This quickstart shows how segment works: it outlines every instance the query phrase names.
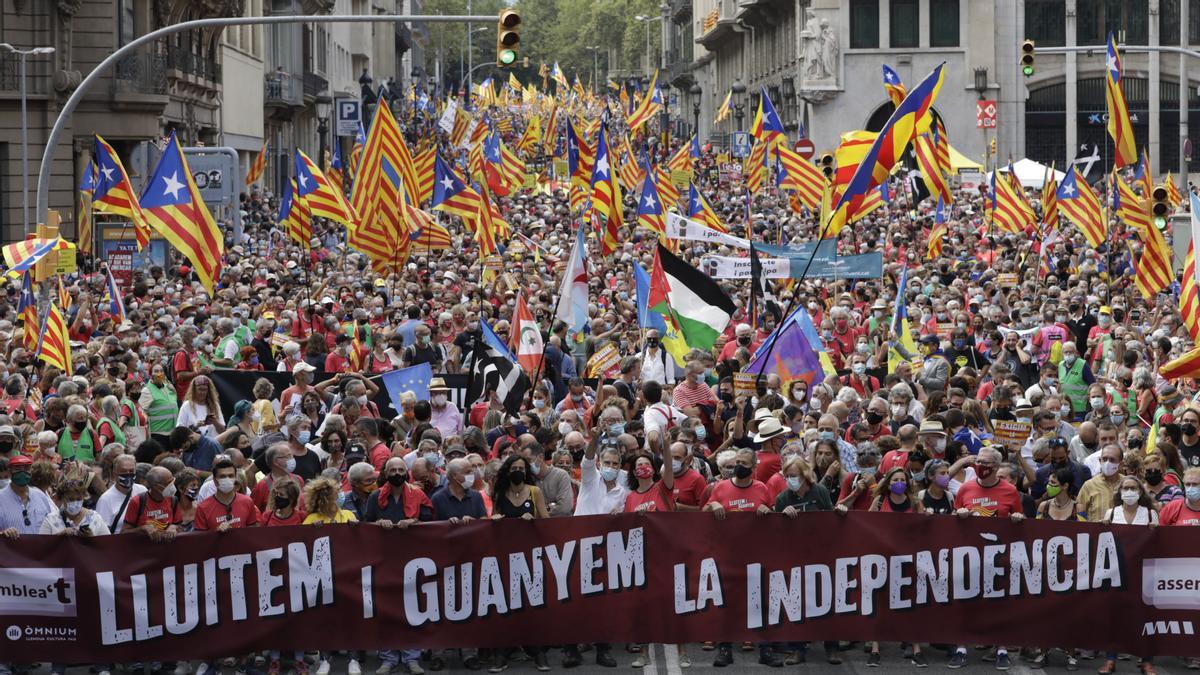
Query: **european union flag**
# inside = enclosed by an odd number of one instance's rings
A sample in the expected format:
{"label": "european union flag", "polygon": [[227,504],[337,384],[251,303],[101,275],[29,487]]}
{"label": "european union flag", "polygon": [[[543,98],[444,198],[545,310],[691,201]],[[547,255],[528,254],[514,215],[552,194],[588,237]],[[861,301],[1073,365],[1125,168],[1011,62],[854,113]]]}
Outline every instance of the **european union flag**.
{"label": "european union flag", "polygon": [[394,409],[399,413],[401,409],[400,397],[403,392],[410,391],[415,395],[418,400],[429,400],[429,387],[432,377],[432,366],[428,363],[421,364],[384,373],[381,377]]}

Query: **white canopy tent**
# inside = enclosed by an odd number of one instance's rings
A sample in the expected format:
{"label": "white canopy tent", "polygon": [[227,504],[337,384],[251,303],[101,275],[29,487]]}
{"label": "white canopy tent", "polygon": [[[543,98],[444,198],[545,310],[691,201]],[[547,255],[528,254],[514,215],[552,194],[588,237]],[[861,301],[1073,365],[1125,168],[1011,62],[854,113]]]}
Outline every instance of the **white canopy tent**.
{"label": "white canopy tent", "polygon": [[[1045,178],[1049,175],[1050,167],[1024,157],[1012,164],[1013,171],[1023,187],[1039,189],[1043,186]],[[1066,174],[1056,169],[1052,171],[1055,180],[1061,183]],[[999,166],[998,170],[1002,173],[1008,173],[1008,164]],[[991,178],[990,172],[986,177],[989,182]]]}

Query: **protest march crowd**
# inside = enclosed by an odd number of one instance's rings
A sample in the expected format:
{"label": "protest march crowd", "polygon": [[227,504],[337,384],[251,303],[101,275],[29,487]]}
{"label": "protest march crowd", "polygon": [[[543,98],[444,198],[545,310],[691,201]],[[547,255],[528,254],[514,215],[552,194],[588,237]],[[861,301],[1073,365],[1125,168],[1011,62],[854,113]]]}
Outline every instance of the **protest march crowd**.
{"label": "protest march crowd", "polygon": [[[242,198],[243,237],[225,227],[219,273],[206,285],[191,258],[135,270],[127,285],[81,251],[81,271],[64,279],[58,293],[69,340],[68,373],[53,363],[21,312],[21,283],[11,283],[1,303],[0,532],[10,540],[32,535],[127,536],[168,547],[179,538],[250,527],[364,524],[390,529],[501,518],[541,519],[640,511],[758,512],[765,518],[797,518],[814,511],[872,511],[1160,526],[1200,526],[1200,412],[1190,351],[1197,332],[1196,285],[1176,276],[1148,283],[1150,163],[1120,167],[1100,181],[1101,220],[1079,225],[1069,192],[1025,189],[1002,171],[976,191],[928,165],[867,186],[846,152],[813,204],[797,197],[795,162],[764,94],[755,123],[756,151],[731,175],[727,150],[699,139],[661,139],[621,99],[578,92],[508,104],[488,90],[471,120],[478,136],[397,101],[408,145],[436,153],[432,209],[402,216],[447,236],[448,246],[411,243],[390,263],[353,245],[357,224],[309,213],[297,237],[294,198],[254,185]],[[422,652],[399,644],[378,654],[380,674],[457,667],[501,673],[520,652],[537,668],[616,665],[612,649],[631,649],[644,666],[647,645],[576,645]],[[361,673],[367,656],[358,652],[281,653],[265,644],[257,655],[213,654],[208,662],[135,664],[136,672],[214,673],[224,664],[242,672]],[[823,233],[842,256],[879,254],[880,272],[848,281],[818,273],[767,278],[760,243],[795,249],[792,269],[802,269]],[[996,646],[985,654],[1002,671],[1012,664],[1118,670],[1118,656],[1057,645],[1049,628],[1046,644]],[[936,93],[923,83],[896,101],[899,110],[873,143],[938,151],[946,127],[920,123]],[[717,667],[747,659],[772,668],[805,662],[807,643],[707,643],[700,647]],[[961,668],[970,660],[967,645],[940,645],[934,628],[927,644],[904,644],[906,663]],[[288,386],[264,377],[223,405],[213,380],[229,370],[276,373]],[[703,270],[706,256],[747,257],[750,276],[712,279]],[[1125,668],[1154,674],[1156,657],[1200,669],[1200,651],[1190,655],[1137,654]],[[520,149],[533,185],[504,184],[510,146]],[[676,210],[700,236],[686,238],[663,221]],[[453,206],[475,181],[483,207]],[[847,643],[825,642],[824,659],[838,665]],[[373,140],[365,136],[358,177],[369,175]],[[1120,209],[1108,209],[1113,185],[1130,192]],[[865,644],[868,667],[882,663],[878,642]],[[471,383],[456,394],[446,380],[460,373]],[[832,233],[824,225],[835,211],[847,226]],[[680,666],[703,655],[680,645]],[[1060,182],[1088,185],[1073,169]],[[390,124],[383,105],[371,126]],[[547,131],[527,143],[531,125]]]}

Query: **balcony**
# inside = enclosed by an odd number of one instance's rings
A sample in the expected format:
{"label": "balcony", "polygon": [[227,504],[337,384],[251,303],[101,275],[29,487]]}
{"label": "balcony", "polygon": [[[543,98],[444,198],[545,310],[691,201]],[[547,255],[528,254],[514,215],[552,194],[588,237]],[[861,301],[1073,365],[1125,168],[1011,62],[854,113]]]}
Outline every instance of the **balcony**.
{"label": "balcony", "polygon": [[218,84],[221,80],[221,66],[213,59],[195,52],[186,45],[168,44],[166,56],[166,65],[169,75],[177,79],[200,80]]}
{"label": "balcony", "polygon": [[303,104],[303,80],[281,70],[276,70],[266,74],[264,82],[264,105],[269,108],[283,109],[300,108]]}
{"label": "balcony", "polygon": [[670,0],[669,5],[669,11],[671,20],[677,24],[682,24],[687,22],[691,19],[693,7],[693,0]]}
{"label": "balcony", "polygon": [[715,51],[717,46],[734,35],[736,31],[736,16],[738,9],[736,0],[720,0],[717,7],[711,10],[704,16],[700,26],[700,34],[694,41],[711,51]]}
{"label": "balcony", "polygon": [[[28,95],[38,95],[47,93],[49,89],[49,78],[51,59],[44,56],[33,56],[26,59],[26,89]],[[0,92],[7,93],[18,93],[20,89],[21,66],[20,59],[16,54],[4,53],[0,55]]]}
{"label": "balcony", "polygon": [[318,74],[311,72],[305,72],[303,78],[303,96],[306,102],[312,102],[320,94],[328,89],[328,82],[326,78]]}

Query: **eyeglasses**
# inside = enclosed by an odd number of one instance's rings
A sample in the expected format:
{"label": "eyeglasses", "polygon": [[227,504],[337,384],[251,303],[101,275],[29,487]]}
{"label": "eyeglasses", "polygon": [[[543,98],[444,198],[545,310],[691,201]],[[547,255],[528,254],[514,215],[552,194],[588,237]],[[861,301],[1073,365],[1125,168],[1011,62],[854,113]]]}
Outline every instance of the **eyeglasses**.
{"label": "eyeglasses", "polygon": [[31,522],[28,513],[27,506],[22,506],[22,512],[24,524],[27,527],[31,526]]}

